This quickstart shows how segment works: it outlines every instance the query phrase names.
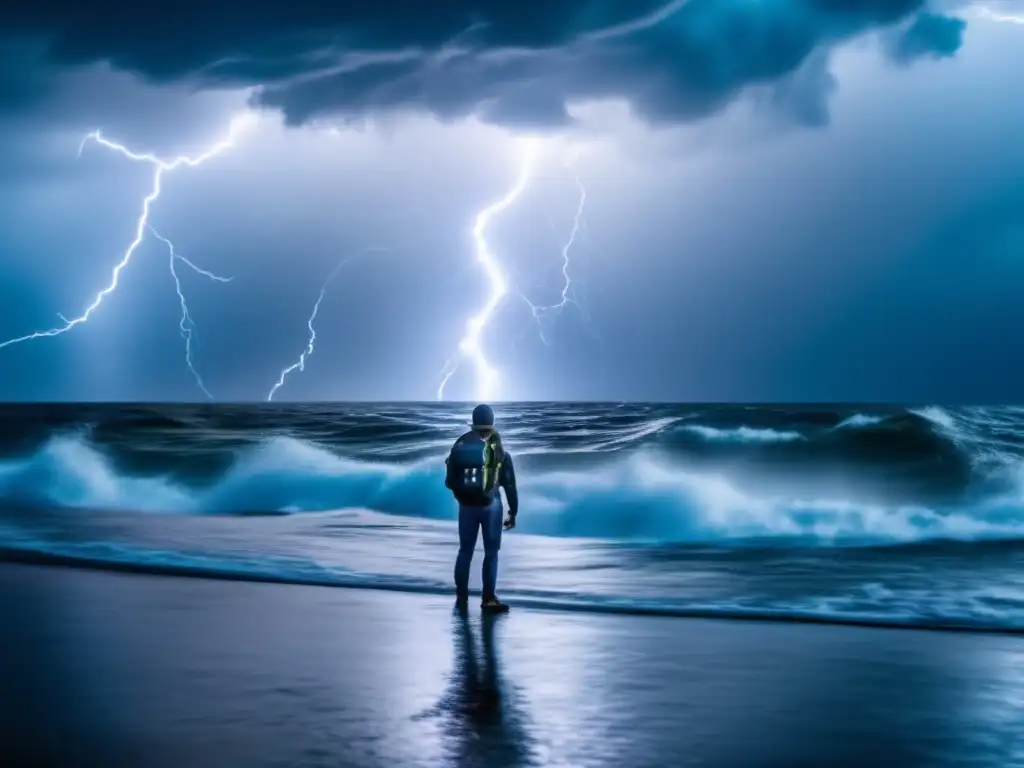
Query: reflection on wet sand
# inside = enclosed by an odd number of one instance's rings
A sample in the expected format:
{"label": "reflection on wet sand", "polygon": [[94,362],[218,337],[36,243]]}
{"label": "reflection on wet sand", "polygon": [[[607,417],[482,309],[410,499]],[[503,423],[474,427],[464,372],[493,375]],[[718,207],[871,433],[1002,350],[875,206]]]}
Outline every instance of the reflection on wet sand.
{"label": "reflection on wet sand", "polygon": [[442,737],[447,757],[454,766],[496,765],[513,767],[538,764],[532,739],[528,733],[529,717],[524,696],[507,680],[501,661],[500,645],[504,616],[482,613],[479,622],[479,650],[468,609],[455,607],[452,617],[453,667],[446,691],[440,702],[426,716],[442,718]]}

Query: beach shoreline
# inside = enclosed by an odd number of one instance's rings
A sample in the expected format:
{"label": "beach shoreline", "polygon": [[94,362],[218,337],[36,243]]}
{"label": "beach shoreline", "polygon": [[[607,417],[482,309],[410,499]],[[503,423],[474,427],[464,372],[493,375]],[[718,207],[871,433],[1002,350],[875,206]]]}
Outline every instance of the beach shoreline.
{"label": "beach shoreline", "polygon": [[3,564],[0,568],[4,662],[1,699],[10,728],[0,754],[45,765],[411,765],[416,766],[661,765],[1013,765],[1024,755],[1018,724],[1024,707],[1023,642],[1009,637],[513,609],[511,615],[487,620],[474,604],[465,618],[442,596],[135,575],[43,566]]}
{"label": "beach shoreline", "polygon": [[[792,611],[733,607],[728,610],[719,607],[649,602],[641,599],[581,598],[571,595],[538,596],[534,595],[515,595],[513,600],[519,607],[537,611],[578,612],[608,615],[760,623],[835,626],[856,628],[1014,636],[1024,636],[1024,627],[974,620],[952,620],[934,616],[907,617],[832,613],[797,613]],[[335,589],[352,589],[443,597],[450,595],[451,585],[380,576],[372,579],[329,570],[312,573],[280,572],[240,567],[232,568],[229,560],[210,566],[185,561],[173,562],[106,557],[98,558],[76,553],[0,544],[0,561],[13,564],[172,578],[193,578],[217,581]]]}

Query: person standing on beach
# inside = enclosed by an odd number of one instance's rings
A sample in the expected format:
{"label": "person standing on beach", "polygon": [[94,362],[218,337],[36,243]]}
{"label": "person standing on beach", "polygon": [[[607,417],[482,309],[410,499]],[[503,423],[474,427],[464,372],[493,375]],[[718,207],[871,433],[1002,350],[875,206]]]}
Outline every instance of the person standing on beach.
{"label": "person standing on beach", "polygon": [[[446,487],[452,491],[459,505],[459,535],[460,545],[454,572],[457,602],[461,607],[468,603],[469,576],[479,531],[483,531],[484,557],[482,567],[482,610],[507,613],[509,606],[499,601],[496,595],[497,570],[502,531],[515,528],[518,509],[518,498],[512,457],[504,450],[499,433],[494,429],[494,412],[488,405],[480,404],[472,412],[472,428],[455,442],[446,461]],[[503,509],[500,491],[503,487],[509,508],[508,518],[503,522]]]}

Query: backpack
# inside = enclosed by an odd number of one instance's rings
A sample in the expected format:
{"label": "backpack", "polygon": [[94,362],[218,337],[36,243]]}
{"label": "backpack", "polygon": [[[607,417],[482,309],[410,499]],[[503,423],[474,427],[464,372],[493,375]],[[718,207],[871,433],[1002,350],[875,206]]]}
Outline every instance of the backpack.
{"label": "backpack", "polygon": [[504,457],[500,437],[495,431],[484,437],[475,432],[469,432],[458,439],[453,446],[447,460],[447,479],[446,483],[459,503],[468,506],[488,506],[494,501],[497,490],[501,465]]}

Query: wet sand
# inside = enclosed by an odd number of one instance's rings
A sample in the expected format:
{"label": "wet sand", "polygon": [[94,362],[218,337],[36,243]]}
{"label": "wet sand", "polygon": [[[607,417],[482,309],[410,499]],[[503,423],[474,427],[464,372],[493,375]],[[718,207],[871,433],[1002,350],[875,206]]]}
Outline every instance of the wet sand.
{"label": "wet sand", "polygon": [[388,592],[121,574],[66,568],[0,564],[0,764],[80,766],[571,766],[1010,766],[1024,763],[1024,637],[520,610],[503,617],[482,618],[475,603],[461,616],[447,598]]}

